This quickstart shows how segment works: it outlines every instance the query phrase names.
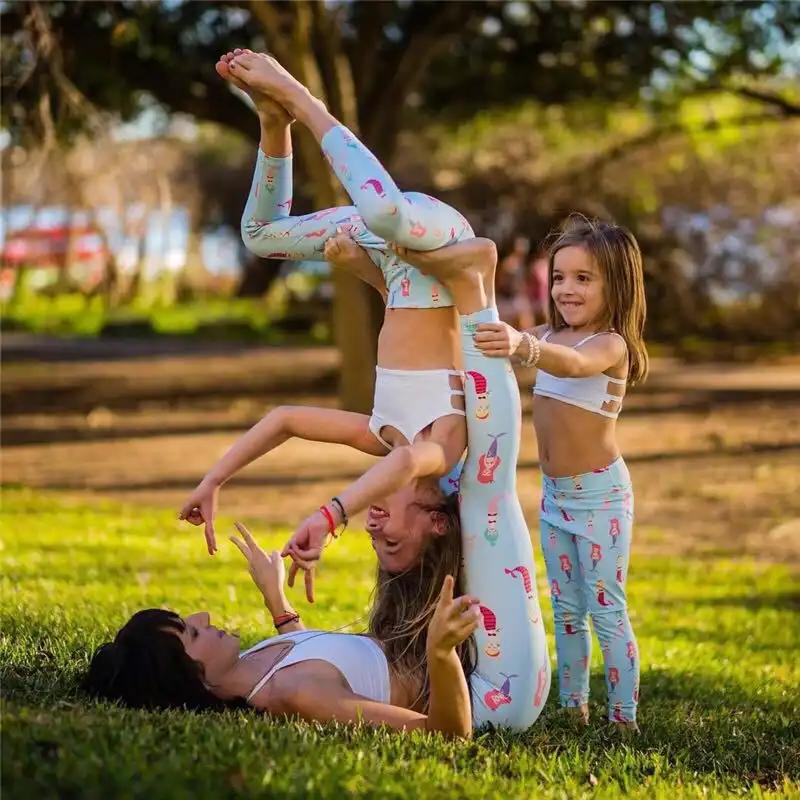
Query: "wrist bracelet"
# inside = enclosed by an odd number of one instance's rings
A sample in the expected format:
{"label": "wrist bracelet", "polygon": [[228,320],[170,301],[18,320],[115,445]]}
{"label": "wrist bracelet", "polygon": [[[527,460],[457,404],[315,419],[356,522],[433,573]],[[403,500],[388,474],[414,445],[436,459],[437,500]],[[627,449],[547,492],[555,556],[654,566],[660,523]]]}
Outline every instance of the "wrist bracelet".
{"label": "wrist bracelet", "polygon": [[278,630],[283,626],[290,623],[296,622],[300,620],[300,615],[296,613],[290,614],[284,614],[277,617],[273,619],[274,627]]}
{"label": "wrist bracelet", "polygon": [[522,333],[522,335],[526,342],[528,350],[526,358],[520,362],[523,367],[531,367],[537,365],[541,354],[541,349],[539,339],[526,331]]}
{"label": "wrist bracelet", "polygon": [[329,533],[335,538],[337,538],[336,527],[334,518],[327,506],[322,505],[319,509],[325,517],[328,523]]}
{"label": "wrist bracelet", "polygon": [[349,521],[349,519],[342,502],[338,497],[334,496],[331,500],[331,503],[336,506],[339,511],[342,518],[343,529],[346,528]]}

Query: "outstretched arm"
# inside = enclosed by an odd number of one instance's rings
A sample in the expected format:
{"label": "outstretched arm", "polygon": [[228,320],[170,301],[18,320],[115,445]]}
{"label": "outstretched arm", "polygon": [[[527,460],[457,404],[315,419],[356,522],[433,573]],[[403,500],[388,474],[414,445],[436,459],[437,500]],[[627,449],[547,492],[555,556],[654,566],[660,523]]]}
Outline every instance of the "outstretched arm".
{"label": "outstretched arm", "polygon": [[[578,378],[599,374],[620,363],[627,355],[626,344],[620,336],[604,335],[595,338],[578,348],[557,344],[547,341],[538,341],[539,357],[536,366],[556,376]],[[530,354],[526,337],[505,322],[491,322],[478,325],[474,338],[475,345],[484,355],[500,358],[515,357],[520,360],[526,359]],[[530,331],[536,339],[542,334],[547,326],[540,326]]]}
{"label": "outstretched arm", "polygon": [[430,709],[427,715],[400,707],[374,701],[355,694],[344,685],[340,675],[334,674],[320,680],[319,671],[309,664],[299,664],[286,669],[308,671],[308,675],[287,675],[287,684],[283,692],[280,684],[276,687],[287,699],[282,703],[287,713],[294,713],[311,720],[357,723],[362,721],[376,726],[385,725],[396,730],[408,731],[418,729],[440,732],[446,736],[470,737],[472,727],[469,688],[455,648],[475,632],[480,620],[478,598],[470,596],[453,597],[454,579],[448,575],[444,581],[437,607],[428,626],[427,654],[430,683]]}
{"label": "outstretched arm", "polygon": [[209,471],[184,504],[179,517],[196,525],[205,524],[205,533],[209,554],[216,552],[214,521],[219,490],[223,484],[244,467],[292,437],[315,441],[345,444],[372,455],[382,455],[386,452],[368,428],[369,418],[365,415],[340,410],[293,406],[281,406],[271,411],[236,442]]}
{"label": "outstretched arm", "polygon": [[[449,462],[445,448],[436,442],[422,441],[394,449],[337,496],[348,516],[358,513],[373,503],[391,494],[411,482],[428,476],[437,477],[447,474]],[[299,568],[306,571],[306,591],[309,601],[313,603],[313,571],[331,532],[327,513],[338,523],[343,522],[340,511],[335,504],[329,504],[324,512],[320,509],[309,516],[300,524],[282,551],[282,555],[291,556],[294,562],[289,571],[289,584],[293,586],[294,578]]]}

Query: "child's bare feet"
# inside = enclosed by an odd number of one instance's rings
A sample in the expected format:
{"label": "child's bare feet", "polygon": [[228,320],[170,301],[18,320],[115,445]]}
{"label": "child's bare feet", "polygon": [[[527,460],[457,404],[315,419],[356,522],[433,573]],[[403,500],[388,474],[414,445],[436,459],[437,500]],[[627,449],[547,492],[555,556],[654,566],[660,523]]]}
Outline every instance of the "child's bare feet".
{"label": "child's bare feet", "polygon": [[467,314],[494,304],[494,277],[497,260],[496,246],[493,241],[483,238],[475,238],[429,251],[421,251],[413,250],[390,243],[391,248],[401,260],[416,267],[425,274],[431,275],[438,279],[451,293],[460,313]]}
{"label": "child's bare feet", "polygon": [[263,54],[256,54],[247,49],[236,49],[221,56],[215,66],[216,71],[221,77],[249,95],[253,102],[260,118],[265,122],[280,125],[289,125],[295,120],[282,106],[268,95],[254,87],[250,86],[231,70],[230,66],[234,59],[245,54],[261,58],[268,58]]}
{"label": "child's bare feet", "polygon": [[345,232],[341,229],[337,229],[337,234],[326,241],[324,247],[324,254],[327,261],[334,267],[350,273],[374,287],[382,296],[385,300],[388,293],[383,273],[370,258],[364,249],[360,246]]}
{"label": "child's bare feet", "polygon": [[236,53],[227,63],[231,75],[252,89],[268,95],[283,107],[291,111],[295,102],[309,96],[308,90],[272,57],[262,53],[257,54],[247,50]]}
{"label": "child's bare feet", "polygon": [[634,737],[640,733],[640,730],[636,722],[632,720],[621,722],[614,720],[610,720],[610,726],[612,730],[619,735],[625,737]]}
{"label": "child's bare feet", "polygon": [[566,707],[561,710],[576,727],[583,728],[588,727],[590,722],[588,705],[585,704],[577,707]]}

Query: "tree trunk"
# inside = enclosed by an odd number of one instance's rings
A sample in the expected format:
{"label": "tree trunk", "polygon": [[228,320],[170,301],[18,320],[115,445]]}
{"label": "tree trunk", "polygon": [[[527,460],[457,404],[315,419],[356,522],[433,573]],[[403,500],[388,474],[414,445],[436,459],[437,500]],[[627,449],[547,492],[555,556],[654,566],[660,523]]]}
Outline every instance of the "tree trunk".
{"label": "tree trunk", "polygon": [[[336,26],[330,24],[329,14],[334,13],[320,4],[299,0],[284,8],[290,15],[283,17],[271,3],[251,2],[250,8],[265,30],[271,50],[314,95],[326,102],[332,114],[358,134],[358,128],[352,75],[342,55]],[[371,295],[375,291],[352,276],[334,274],[333,327],[334,336],[341,358],[339,385],[340,406],[349,410],[368,412],[372,406],[379,321]],[[351,203],[323,158],[318,144],[306,130],[295,130],[295,144],[312,187],[315,207],[319,209]],[[316,54],[311,43],[321,39],[325,41],[324,49]],[[323,74],[335,87],[335,91],[326,92]]]}

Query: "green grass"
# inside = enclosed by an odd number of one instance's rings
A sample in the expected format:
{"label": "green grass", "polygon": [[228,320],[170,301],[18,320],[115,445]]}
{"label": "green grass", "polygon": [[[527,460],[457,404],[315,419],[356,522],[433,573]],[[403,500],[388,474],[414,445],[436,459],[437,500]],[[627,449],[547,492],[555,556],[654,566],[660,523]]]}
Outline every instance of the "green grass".
{"label": "green grass", "polygon": [[[200,533],[182,529],[170,512],[10,488],[3,495],[1,655],[3,699],[2,789],[6,798],[217,798],[235,796],[415,798],[419,797],[554,798],[631,796],[645,798],[800,796],[800,681],[798,593],[791,574],[784,566],[712,560],[634,558],[629,595],[643,660],[641,736],[627,744],[618,740],[602,721],[603,690],[597,646],[594,653],[592,727],[583,733],[572,729],[551,701],[539,722],[526,735],[484,734],[468,743],[445,741],[435,736],[271,721],[254,713],[207,715],[132,712],[83,700],[73,687],[91,652],[137,608],[164,604],[182,612],[206,608],[219,623],[238,629],[247,645],[270,633],[266,613],[233,545],[223,547],[213,561],[204,554]],[[366,538],[352,532],[328,550],[318,582],[318,603],[302,610],[308,625],[336,628],[348,623],[361,630],[374,567]],[[263,543],[279,545],[287,531],[260,532]]]}

